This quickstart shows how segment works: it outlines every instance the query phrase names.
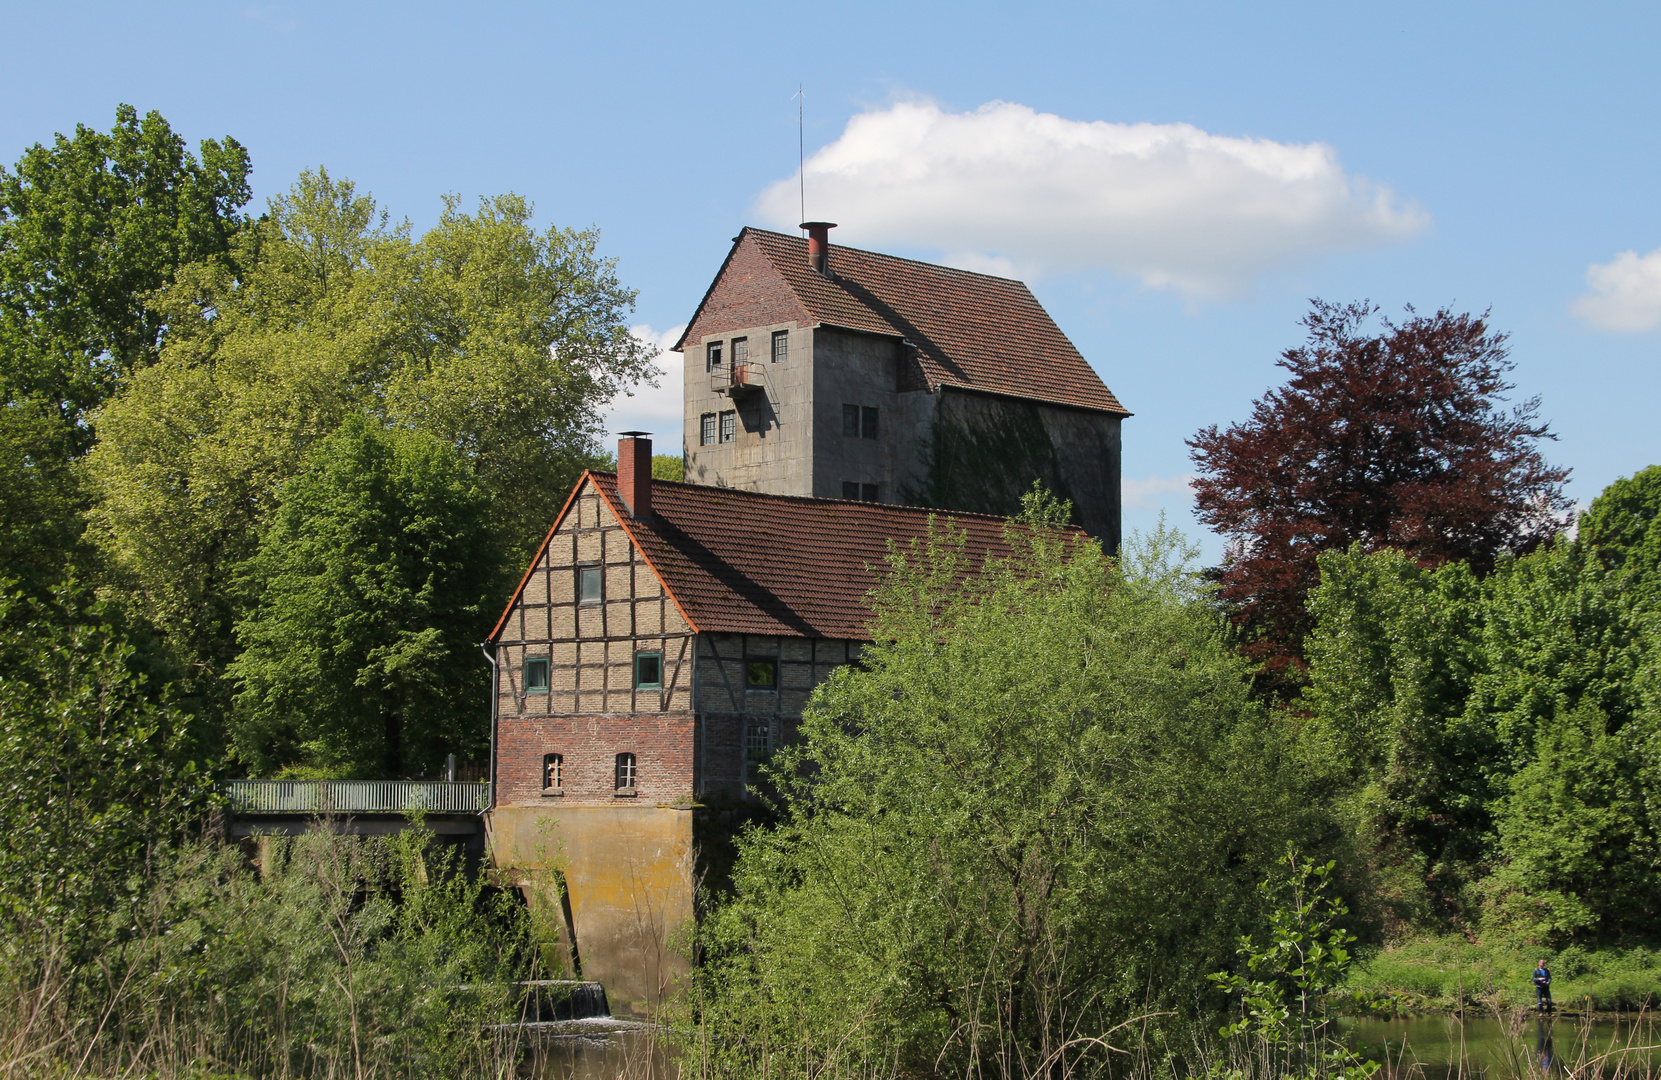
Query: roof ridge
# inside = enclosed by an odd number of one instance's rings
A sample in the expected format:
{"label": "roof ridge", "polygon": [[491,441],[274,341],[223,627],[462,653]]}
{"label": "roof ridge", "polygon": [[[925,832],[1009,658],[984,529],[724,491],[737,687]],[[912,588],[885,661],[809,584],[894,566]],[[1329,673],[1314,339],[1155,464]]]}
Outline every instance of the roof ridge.
{"label": "roof ridge", "polygon": [[[940,263],[911,258],[840,243],[830,243],[832,248],[858,252],[873,257],[916,265],[939,271],[1019,285],[1031,291],[1023,279],[969,270]],[[743,226],[744,230],[775,236],[806,245],[805,239],[786,233],[754,226]]]}

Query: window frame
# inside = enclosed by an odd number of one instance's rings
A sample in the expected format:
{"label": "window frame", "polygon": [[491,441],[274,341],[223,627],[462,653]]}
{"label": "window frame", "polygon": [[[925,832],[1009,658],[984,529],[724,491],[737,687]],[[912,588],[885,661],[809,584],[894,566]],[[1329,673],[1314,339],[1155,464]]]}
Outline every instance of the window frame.
{"label": "window frame", "polygon": [[856,404],[844,403],[842,407],[843,423],[843,438],[858,438],[860,430],[860,407]]}
{"label": "window frame", "polygon": [[706,343],[706,372],[712,372],[723,365],[723,351],[724,341],[719,340]]}
{"label": "window frame", "polygon": [[787,362],[789,358],[789,330],[780,330],[772,332],[771,339],[771,347],[770,362],[775,363]]}
{"label": "window frame", "polygon": [[[774,693],[778,691],[779,667],[777,657],[748,657],[744,658],[745,672],[745,692],[763,692]],[[763,684],[752,681],[752,670],[764,664],[771,675],[770,682]]]}
{"label": "window frame", "polygon": [[[773,750],[772,727],[770,721],[748,722],[745,727],[742,749],[746,766],[764,763],[772,756]],[[761,746],[757,754],[758,741]]]}
{"label": "window frame", "polygon": [[[646,650],[634,653],[633,678],[634,690],[662,690],[664,666],[663,661],[663,652],[659,650]],[[641,669],[643,660],[650,660],[655,661],[657,668],[657,679],[653,682],[643,682]]]}
{"label": "window frame", "polygon": [[[578,606],[603,604],[605,596],[604,566],[600,564],[579,564],[576,568],[575,592]],[[594,596],[586,596],[584,586],[590,573],[595,575],[594,579],[598,587]]]}
{"label": "window frame", "polygon": [[858,482],[842,481],[842,499],[845,501],[860,501],[859,496],[860,486]]}
{"label": "window frame", "polygon": [[700,414],[700,446],[717,445],[717,412],[708,412]]}
{"label": "window frame", "polygon": [[[545,655],[540,657],[525,657],[521,666],[522,687],[526,694],[546,694],[550,692],[551,680],[551,659]],[[541,685],[532,685],[532,673],[533,669],[541,672]]]}
{"label": "window frame", "polygon": [[[614,759],[614,793],[620,797],[635,794],[638,782],[638,758],[633,752],[619,752]],[[625,778],[629,781],[625,786],[623,782]]]}
{"label": "window frame", "polygon": [[543,763],[542,790],[544,795],[563,795],[563,754],[550,752],[543,755]]}
{"label": "window frame", "polygon": [[863,406],[860,409],[860,438],[870,440],[877,440],[879,436],[879,407]]}
{"label": "window frame", "polygon": [[880,485],[873,483],[861,483],[860,501],[870,503],[877,503],[881,501],[880,496]]}
{"label": "window frame", "polygon": [[719,423],[719,443],[730,444],[736,443],[737,423],[737,410],[725,410],[718,413]]}
{"label": "window frame", "polygon": [[735,368],[738,364],[748,362],[748,354],[747,350],[748,340],[746,336],[731,338],[730,361]]}

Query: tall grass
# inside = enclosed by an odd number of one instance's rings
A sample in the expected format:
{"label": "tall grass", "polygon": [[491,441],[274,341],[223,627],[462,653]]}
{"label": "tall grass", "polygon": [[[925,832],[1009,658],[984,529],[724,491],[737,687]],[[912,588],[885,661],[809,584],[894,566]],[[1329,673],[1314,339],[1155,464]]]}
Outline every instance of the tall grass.
{"label": "tall grass", "polygon": [[383,838],[342,836],[322,827],[302,836],[262,838],[252,862],[245,849],[208,839],[184,843],[131,885],[132,901],[73,935],[45,921],[17,922],[0,943],[0,1076],[297,1077],[506,1076],[522,1058],[522,1047],[489,1031],[519,1016],[518,981],[533,961],[525,914],[508,896],[465,874],[458,851],[438,847],[424,830]]}

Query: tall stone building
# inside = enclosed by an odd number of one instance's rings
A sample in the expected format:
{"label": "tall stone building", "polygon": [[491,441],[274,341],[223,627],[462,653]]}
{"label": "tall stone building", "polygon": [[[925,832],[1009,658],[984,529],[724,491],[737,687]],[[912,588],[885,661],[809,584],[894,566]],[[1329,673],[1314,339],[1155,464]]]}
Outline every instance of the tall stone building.
{"label": "tall stone building", "polygon": [[739,235],[677,346],[683,354],[686,481],[766,493],[859,500],[1008,515],[1036,479],[1075,505],[1080,525],[1114,549],[1120,540],[1120,422],[1129,414],[1022,282],[828,244],[829,223],[807,223],[808,239],[746,227]]}

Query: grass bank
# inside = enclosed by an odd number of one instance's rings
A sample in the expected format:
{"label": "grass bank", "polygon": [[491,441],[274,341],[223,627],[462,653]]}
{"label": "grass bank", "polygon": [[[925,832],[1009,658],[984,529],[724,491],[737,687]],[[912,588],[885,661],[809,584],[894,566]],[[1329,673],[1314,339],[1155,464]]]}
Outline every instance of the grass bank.
{"label": "grass bank", "polygon": [[1560,1010],[1614,1012],[1661,1006],[1661,949],[1644,946],[1589,948],[1574,946],[1555,951],[1516,943],[1474,943],[1456,935],[1404,941],[1386,948],[1353,970],[1348,983],[1352,989],[1385,996],[1401,1011],[1420,1011],[1525,1007],[1535,1004],[1531,976],[1535,963],[1544,956],[1553,975],[1553,996]]}

